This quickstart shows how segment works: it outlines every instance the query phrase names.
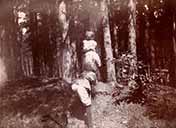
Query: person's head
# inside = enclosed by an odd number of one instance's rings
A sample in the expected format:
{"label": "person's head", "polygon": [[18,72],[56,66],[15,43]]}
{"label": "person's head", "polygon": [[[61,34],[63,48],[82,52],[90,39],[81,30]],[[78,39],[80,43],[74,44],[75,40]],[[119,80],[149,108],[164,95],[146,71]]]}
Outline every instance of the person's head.
{"label": "person's head", "polygon": [[94,40],[95,36],[95,33],[93,31],[89,30],[87,30],[85,34],[86,40]]}

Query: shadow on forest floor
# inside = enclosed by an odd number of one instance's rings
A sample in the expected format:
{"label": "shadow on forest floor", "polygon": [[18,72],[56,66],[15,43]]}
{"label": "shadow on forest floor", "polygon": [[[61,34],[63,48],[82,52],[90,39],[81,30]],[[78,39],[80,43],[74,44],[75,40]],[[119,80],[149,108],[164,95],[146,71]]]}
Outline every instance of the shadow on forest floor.
{"label": "shadow on forest floor", "polygon": [[[67,122],[66,115],[68,104],[70,97],[66,95],[60,87],[56,86],[52,83],[50,84],[46,84],[40,80],[34,79],[28,79],[24,80],[6,82],[0,89],[0,103],[1,101],[0,108],[0,128],[9,128],[7,127],[16,128],[60,128],[65,126]],[[109,118],[120,117],[117,119],[126,119],[121,123],[125,125],[118,128],[176,128],[176,89],[170,87],[157,85],[149,90],[148,91],[147,100],[146,104],[142,106],[139,104],[130,103],[130,104],[123,102],[116,106],[116,109],[121,113],[111,112],[117,110],[109,110],[110,115],[106,117]],[[77,106],[72,107],[72,111],[75,112],[75,110],[82,110],[84,114],[84,110],[77,102]],[[76,115],[80,115],[79,111]],[[116,120],[116,122],[121,122],[121,121]],[[83,114],[80,118],[83,118]],[[104,118],[103,116],[99,118]]]}

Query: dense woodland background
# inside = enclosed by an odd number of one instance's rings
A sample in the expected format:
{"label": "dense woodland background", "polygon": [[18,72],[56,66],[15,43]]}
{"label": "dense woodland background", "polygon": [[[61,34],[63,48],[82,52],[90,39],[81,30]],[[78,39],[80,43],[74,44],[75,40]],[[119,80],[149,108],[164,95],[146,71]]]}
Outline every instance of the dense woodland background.
{"label": "dense woodland background", "polygon": [[66,114],[76,112],[78,116],[83,113],[81,106],[78,101],[74,104],[70,101],[76,98],[71,94],[67,92],[66,83],[57,78],[64,78],[68,83],[78,77],[82,71],[82,42],[85,38],[85,34],[86,30],[91,30],[95,32],[95,39],[98,43],[97,52],[101,58],[102,64],[99,70],[98,77],[99,81],[95,87],[95,89],[98,93],[93,100],[92,108],[93,122],[95,128],[176,128],[176,41],[176,4],[175,0],[0,0],[0,128],[66,128],[86,128],[83,122],[74,115],[70,117]]}
{"label": "dense woodland background", "polygon": [[100,79],[104,81],[120,81],[127,78],[134,78],[134,74],[138,75],[142,74],[149,80],[154,81],[158,81],[164,84],[170,84],[174,87],[176,70],[176,56],[175,27],[175,13],[176,13],[174,0],[122,0],[66,0],[8,0],[10,1],[1,0],[0,6],[0,54],[2,66],[5,71],[8,80],[15,79],[20,79],[26,77],[32,77],[36,76],[43,77],[64,77],[70,80],[78,76],[81,71],[82,45],[82,41],[85,37],[85,30],[91,30],[95,31],[98,44],[97,52],[98,52],[102,60],[103,65],[100,70]]}

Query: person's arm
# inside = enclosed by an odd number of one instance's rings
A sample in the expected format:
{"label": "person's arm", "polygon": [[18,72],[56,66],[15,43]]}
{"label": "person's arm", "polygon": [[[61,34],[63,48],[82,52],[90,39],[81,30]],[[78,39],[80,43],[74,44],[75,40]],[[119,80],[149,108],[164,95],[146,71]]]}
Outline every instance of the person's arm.
{"label": "person's arm", "polygon": [[101,60],[98,54],[96,52],[95,60],[98,67],[101,67]]}
{"label": "person's arm", "polygon": [[100,78],[101,75],[100,74],[102,63],[101,65],[101,60],[98,54],[96,53],[95,57],[96,71],[97,78],[96,82],[97,84],[97,82]]}
{"label": "person's arm", "polygon": [[83,51],[85,52],[87,49],[87,44],[86,46],[87,40],[83,40]]}

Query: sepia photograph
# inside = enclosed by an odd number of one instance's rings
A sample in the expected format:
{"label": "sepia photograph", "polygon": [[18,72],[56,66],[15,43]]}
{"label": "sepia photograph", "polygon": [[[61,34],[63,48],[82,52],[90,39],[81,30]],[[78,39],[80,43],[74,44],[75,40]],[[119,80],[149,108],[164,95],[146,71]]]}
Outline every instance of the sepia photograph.
{"label": "sepia photograph", "polygon": [[176,128],[176,0],[0,0],[0,128]]}

